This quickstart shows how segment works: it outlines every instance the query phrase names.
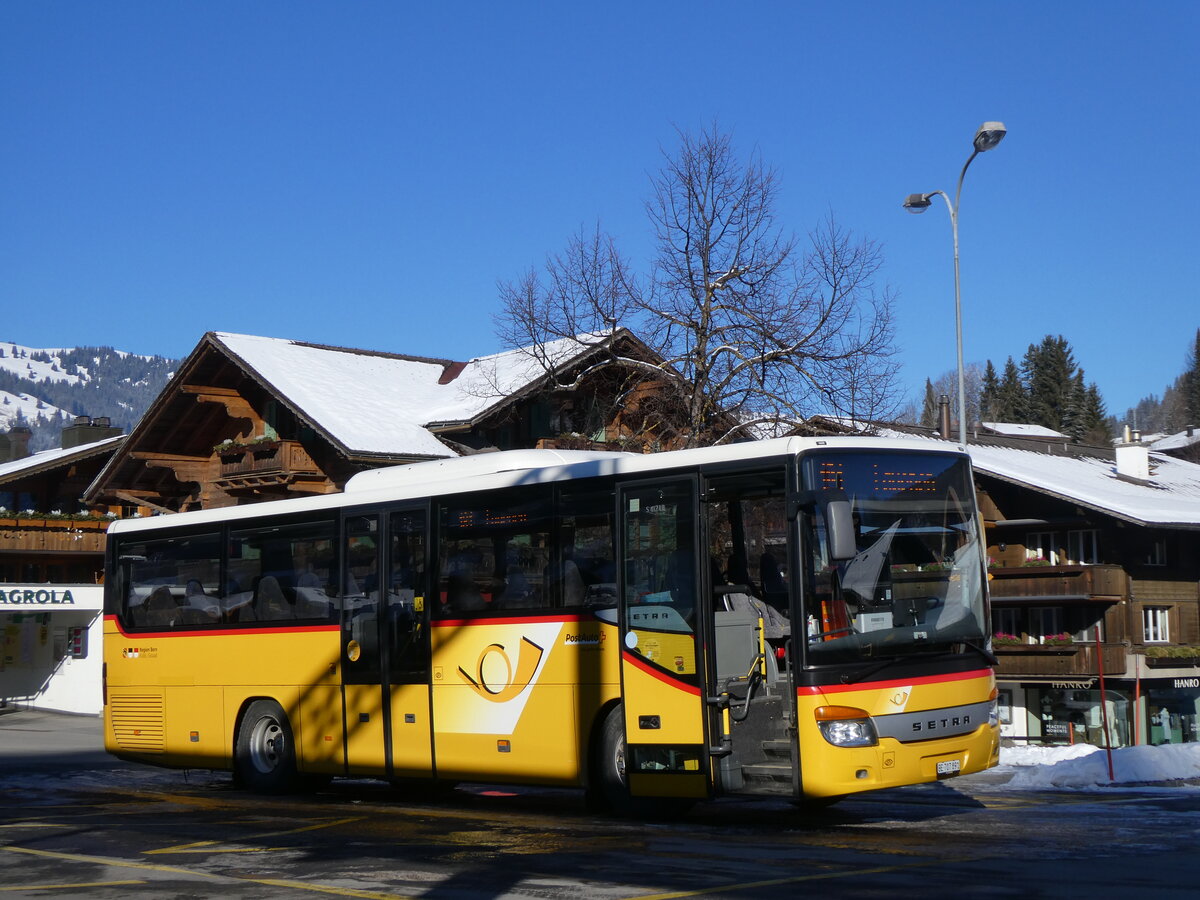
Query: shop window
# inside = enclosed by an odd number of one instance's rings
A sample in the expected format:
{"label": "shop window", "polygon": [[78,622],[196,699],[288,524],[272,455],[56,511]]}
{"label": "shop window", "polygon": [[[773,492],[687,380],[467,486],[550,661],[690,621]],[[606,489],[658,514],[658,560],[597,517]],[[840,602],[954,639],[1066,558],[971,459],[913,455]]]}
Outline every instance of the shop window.
{"label": "shop window", "polygon": [[1098,531],[1093,529],[1087,530],[1076,530],[1068,532],[1068,551],[1069,561],[1074,564],[1099,564],[1098,543]]}
{"label": "shop window", "polygon": [[1143,642],[1148,643],[1165,643],[1170,641],[1169,616],[1170,607],[1144,607],[1142,611],[1143,633]]}

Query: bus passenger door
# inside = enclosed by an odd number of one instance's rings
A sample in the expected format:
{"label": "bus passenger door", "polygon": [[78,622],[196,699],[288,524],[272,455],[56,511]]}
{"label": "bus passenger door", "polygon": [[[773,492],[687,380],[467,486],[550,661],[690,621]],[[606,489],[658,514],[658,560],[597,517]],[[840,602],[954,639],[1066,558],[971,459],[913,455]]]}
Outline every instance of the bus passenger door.
{"label": "bus passenger door", "polygon": [[432,740],[430,684],[430,644],[428,596],[427,514],[425,509],[393,512],[389,517],[387,566],[390,574],[384,619],[382,623],[386,663],[386,692],[389,697],[391,774],[397,777],[430,777],[432,773]]}
{"label": "bus passenger door", "polygon": [[425,608],[425,510],[354,516],[346,520],[345,573],[342,619],[342,663],[347,765],[351,774],[428,777],[432,772],[428,684],[428,615]]}
{"label": "bus passenger door", "polygon": [[704,758],[704,713],[701,658],[695,624],[701,620],[700,558],[695,477],[626,485],[620,489],[621,667],[626,744],[625,769],[630,791],[635,796],[705,797],[708,792]]}

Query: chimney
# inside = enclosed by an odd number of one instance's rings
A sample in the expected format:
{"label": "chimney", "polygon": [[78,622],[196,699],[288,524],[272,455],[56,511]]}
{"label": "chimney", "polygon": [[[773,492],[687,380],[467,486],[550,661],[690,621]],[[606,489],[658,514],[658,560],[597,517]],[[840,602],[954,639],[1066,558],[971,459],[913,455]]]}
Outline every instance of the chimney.
{"label": "chimney", "polygon": [[63,429],[61,439],[61,449],[70,449],[119,435],[123,433],[122,429],[112,426],[110,417],[100,417],[92,418],[85,415],[75,417],[72,424]]}
{"label": "chimney", "polygon": [[1139,441],[1118,444],[1115,449],[1117,474],[1119,478],[1141,482],[1149,482],[1151,474],[1149,460],[1149,447]]}
{"label": "chimney", "polygon": [[30,456],[29,444],[32,432],[28,426],[11,426],[7,436],[8,446],[7,461],[16,461]]}
{"label": "chimney", "polygon": [[952,426],[951,423],[950,402],[948,394],[941,394],[938,399],[938,431],[942,438],[946,440],[952,440],[951,431]]}

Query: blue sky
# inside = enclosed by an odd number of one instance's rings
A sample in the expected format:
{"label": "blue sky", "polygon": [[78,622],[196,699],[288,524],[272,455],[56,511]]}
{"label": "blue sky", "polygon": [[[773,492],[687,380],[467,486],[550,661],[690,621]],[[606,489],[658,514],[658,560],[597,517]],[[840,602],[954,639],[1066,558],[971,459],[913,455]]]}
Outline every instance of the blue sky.
{"label": "blue sky", "polygon": [[966,361],[1018,359],[1046,334],[1063,334],[1114,414],[1176,378],[1200,321],[1197,170],[1200,3],[719,3],[79,2],[12,0],[0,6],[0,338],[34,346],[110,345],[133,352],[184,356],[207,330],[233,331],[462,359],[499,350],[492,323],[497,285],[561,248],[571,231],[599,220],[640,268],[651,246],[642,202],[676,131],[719,121],[743,151],[757,150],[782,176],[780,220],[802,235],[827,215],[884,247],[886,281],[898,292],[898,338],[909,392],[955,367],[951,228],[944,203],[916,218],[900,208],[906,193],[953,189],[980,122],[1001,119],[1010,131],[1001,146],[973,161],[959,212]]}

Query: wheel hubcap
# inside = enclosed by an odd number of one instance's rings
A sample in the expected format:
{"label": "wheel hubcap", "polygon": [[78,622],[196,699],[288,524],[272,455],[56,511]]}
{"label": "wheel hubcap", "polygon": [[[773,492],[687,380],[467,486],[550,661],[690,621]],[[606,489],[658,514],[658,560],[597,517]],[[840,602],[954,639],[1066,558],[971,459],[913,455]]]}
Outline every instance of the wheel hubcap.
{"label": "wheel hubcap", "polygon": [[252,732],[249,750],[252,763],[259,772],[270,773],[279,765],[284,749],[285,738],[279,723],[272,718],[263,718],[256,723]]}

